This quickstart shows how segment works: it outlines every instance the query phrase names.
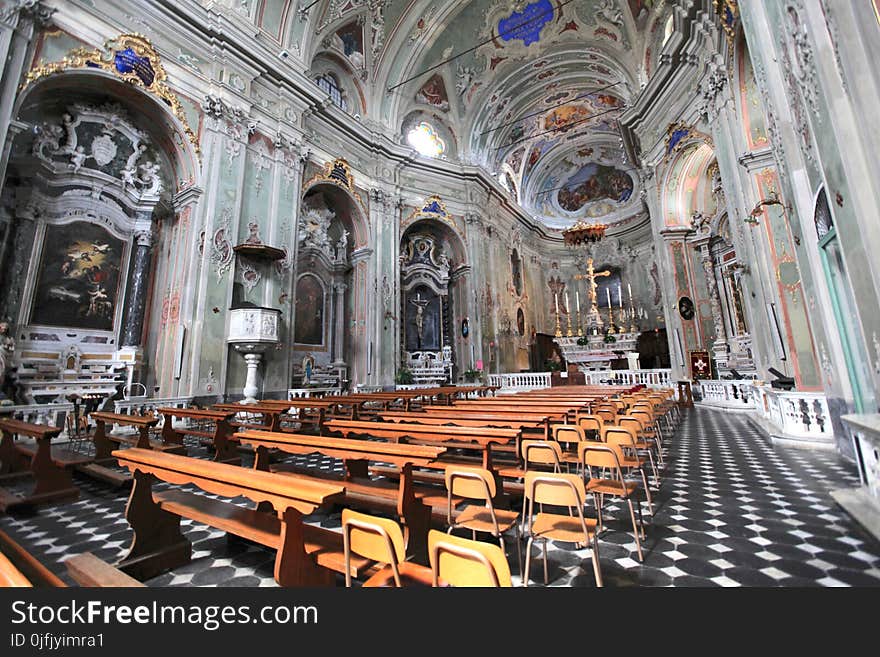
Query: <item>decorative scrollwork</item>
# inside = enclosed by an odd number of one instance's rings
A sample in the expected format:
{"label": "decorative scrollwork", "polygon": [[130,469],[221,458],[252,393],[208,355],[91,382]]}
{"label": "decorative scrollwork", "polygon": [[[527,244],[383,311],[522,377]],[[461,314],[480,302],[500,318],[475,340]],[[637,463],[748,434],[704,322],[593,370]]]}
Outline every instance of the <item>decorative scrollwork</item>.
{"label": "decorative scrollwork", "polygon": [[40,79],[74,69],[92,69],[97,68],[111,73],[124,81],[139,87],[161,99],[170,106],[171,111],[180,122],[198,157],[201,155],[197,137],[189,124],[179,98],[166,84],[167,75],[157,52],[152,44],[145,36],[135,33],[129,33],[120,35],[105,42],[101,49],[77,48],[60,61],[48,63],[33,69],[28,73],[22,86],[22,90]]}

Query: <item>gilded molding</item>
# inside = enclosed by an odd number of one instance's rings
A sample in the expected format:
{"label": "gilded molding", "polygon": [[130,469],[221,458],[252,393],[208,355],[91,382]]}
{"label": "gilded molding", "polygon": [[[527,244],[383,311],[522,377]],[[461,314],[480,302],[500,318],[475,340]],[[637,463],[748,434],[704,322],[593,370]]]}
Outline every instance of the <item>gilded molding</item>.
{"label": "gilded molding", "polygon": [[40,79],[74,69],[82,69],[97,68],[111,73],[123,81],[139,87],[161,99],[170,106],[171,111],[180,122],[200,159],[201,155],[197,137],[188,122],[179,99],[166,83],[167,76],[158,53],[149,40],[145,36],[135,33],[129,33],[107,40],[102,48],[91,49],[79,48],[72,51],[62,60],[42,65],[29,71],[20,89],[22,91]]}

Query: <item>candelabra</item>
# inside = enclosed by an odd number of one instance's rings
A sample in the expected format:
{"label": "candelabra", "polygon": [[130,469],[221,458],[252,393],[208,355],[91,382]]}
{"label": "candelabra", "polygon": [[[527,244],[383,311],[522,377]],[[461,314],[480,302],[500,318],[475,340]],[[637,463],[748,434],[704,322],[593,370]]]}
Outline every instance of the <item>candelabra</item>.
{"label": "candelabra", "polygon": [[584,335],[583,326],[584,324],[582,314],[578,309],[577,318],[577,333],[578,337],[582,337]]}
{"label": "candelabra", "polygon": [[626,312],[623,308],[619,308],[619,324],[618,333],[625,333],[627,329],[626,328],[627,320],[626,316]]}
{"label": "candelabra", "polygon": [[631,299],[630,310],[630,327],[629,329],[631,333],[636,333],[638,330],[638,328],[635,321],[636,317],[635,311]]}
{"label": "candelabra", "polygon": [[571,314],[569,311],[567,314],[567,334],[566,332],[567,337],[572,337],[573,335],[571,319]]}
{"label": "candelabra", "polygon": [[558,338],[563,336],[559,315],[558,311],[556,314],[556,323],[555,336]]}
{"label": "candelabra", "polygon": [[614,324],[613,315],[613,309],[609,303],[609,318],[608,333],[612,333],[616,332],[616,328]]}

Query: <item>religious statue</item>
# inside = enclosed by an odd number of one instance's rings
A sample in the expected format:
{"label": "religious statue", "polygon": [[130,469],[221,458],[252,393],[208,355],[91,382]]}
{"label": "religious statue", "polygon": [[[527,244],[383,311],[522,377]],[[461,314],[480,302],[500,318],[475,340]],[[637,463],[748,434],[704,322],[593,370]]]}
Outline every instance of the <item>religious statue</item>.
{"label": "religious statue", "polygon": [[84,151],[83,146],[76,146],[74,151],[70,156],[70,166],[73,170],[73,173],[77,173],[84,163],[88,156]]}
{"label": "religious statue", "polygon": [[424,324],[424,309],[430,302],[430,300],[421,298],[420,293],[418,293],[415,298],[410,300],[416,307],[415,323],[417,332],[418,342],[419,348],[421,348]]}

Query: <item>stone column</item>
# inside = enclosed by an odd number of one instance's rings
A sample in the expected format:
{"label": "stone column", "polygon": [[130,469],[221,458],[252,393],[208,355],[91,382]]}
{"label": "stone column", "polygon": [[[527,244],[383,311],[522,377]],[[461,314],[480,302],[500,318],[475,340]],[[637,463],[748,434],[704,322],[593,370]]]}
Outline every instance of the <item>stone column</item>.
{"label": "stone column", "polygon": [[333,284],[332,288],[335,293],[334,313],[335,317],[335,325],[333,339],[333,361],[332,366],[337,367],[344,367],[346,363],[343,358],[344,338],[345,323],[344,320],[344,295],[348,286],[344,283],[338,282]]}
{"label": "stone column", "polygon": [[146,299],[148,294],[151,263],[152,234],[148,231],[141,231],[135,234],[135,247],[133,251],[131,273],[128,291],[128,305],[125,320],[122,342],[123,347],[139,346],[143,329]]}
{"label": "stone column", "polygon": [[719,294],[714,269],[715,264],[707,243],[700,246],[701,260],[705,276],[711,311],[714,325],[715,335],[713,346],[713,355],[717,368],[727,368],[728,354],[727,336],[722,314]]}

